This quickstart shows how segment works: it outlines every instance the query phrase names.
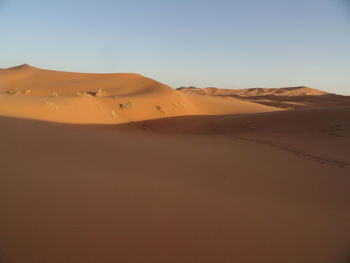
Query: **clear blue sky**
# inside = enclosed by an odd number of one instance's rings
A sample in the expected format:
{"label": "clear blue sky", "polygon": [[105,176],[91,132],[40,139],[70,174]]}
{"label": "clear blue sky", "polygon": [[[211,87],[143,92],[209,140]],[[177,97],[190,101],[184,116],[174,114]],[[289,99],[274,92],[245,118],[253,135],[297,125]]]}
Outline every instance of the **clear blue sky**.
{"label": "clear blue sky", "polygon": [[333,92],[350,95],[350,0],[173,0],[55,0],[0,0],[0,67],[4,68],[25,63],[44,68],[84,72],[137,72],[175,87],[193,85],[199,87],[214,86],[224,88],[275,87],[304,85]]}

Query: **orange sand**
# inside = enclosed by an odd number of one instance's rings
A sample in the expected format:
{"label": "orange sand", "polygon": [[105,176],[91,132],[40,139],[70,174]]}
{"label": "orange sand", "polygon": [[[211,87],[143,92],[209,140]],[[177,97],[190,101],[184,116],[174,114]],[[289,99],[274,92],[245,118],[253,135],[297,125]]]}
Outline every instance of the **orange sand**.
{"label": "orange sand", "polygon": [[[1,139],[0,164],[0,263],[25,263],[29,262],[72,263],[118,262],[187,263],[199,262],[276,263],[332,263],[345,261],[350,248],[350,108],[342,104],[308,106],[301,110],[288,110],[284,107],[270,106],[239,97],[204,96],[175,90],[165,85],[137,74],[89,74],[48,71],[26,65],[0,71],[0,133]],[[303,106],[311,95],[289,94]]]}

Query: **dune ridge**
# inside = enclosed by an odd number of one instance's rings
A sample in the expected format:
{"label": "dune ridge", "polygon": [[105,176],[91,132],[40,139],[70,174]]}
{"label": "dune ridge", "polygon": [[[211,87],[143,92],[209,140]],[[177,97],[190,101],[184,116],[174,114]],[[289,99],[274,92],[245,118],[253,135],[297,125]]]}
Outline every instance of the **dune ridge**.
{"label": "dune ridge", "polygon": [[176,89],[181,92],[186,93],[203,95],[221,97],[230,97],[239,98],[248,101],[274,107],[277,107],[290,110],[293,109],[301,109],[329,107],[350,106],[350,96],[346,96],[329,93],[305,86],[300,86],[296,87],[274,88],[261,88],[239,89],[200,88],[190,87],[183,87]]}
{"label": "dune ridge", "polygon": [[[41,69],[25,64],[20,66],[6,69],[0,72],[0,115],[68,123],[119,123],[166,117],[200,114],[227,114],[260,112],[280,110],[279,108],[256,104],[233,98],[229,100],[217,98],[203,98],[189,94],[183,94],[166,85],[138,74],[128,73],[93,74],[87,73],[74,73]],[[54,105],[55,112],[47,106]],[[124,108],[127,103],[130,107]]]}
{"label": "dune ridge", "polygon": [[259,88],[237,89],[223,89],[208,87],[209,88],[181,87],[177,90],[187,91],[186,92],[199,94],[220,95],[227,95],[250,96],[266,96],[270,95],[283,96],[300,96],[307,95],[311,96],[331,94],[326,92],[305,86],[298,86],[296,87],[272,88]]}

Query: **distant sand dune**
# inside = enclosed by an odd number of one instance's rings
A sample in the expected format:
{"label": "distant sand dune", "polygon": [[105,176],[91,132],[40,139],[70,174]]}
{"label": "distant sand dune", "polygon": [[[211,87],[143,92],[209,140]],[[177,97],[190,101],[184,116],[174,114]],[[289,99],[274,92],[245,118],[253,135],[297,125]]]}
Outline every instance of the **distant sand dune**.
{"label": "distant sand dune", "polygon": [[274,107],[279,107],[285,109],[301,109],[312,108],[329,107],[350,106],[350,96],[345,96],[328,93],[315,89],[303,86],[298,87],[276,88],[263,88],[241,89],[229,89],[207,88],[204,89],[191,87],[187,88],[185,87],[177,89],[181,92],[193,94],[205,95],[219,97],[233,97],[256,103]]}
{"label": "distant sand dune", "polygon": [[246,97],[255,96],[268,96],[272,95],[281,96],[316,96],[329,94],[329,93],[308,87],[304,86],[299,86],[297,87],[275,88],[260,88],[238,89],[228,89],[210,88],[200,89],[202,88],[188,87],[189,88],[184,87],[177,89],[187,92],[200,94],[215,95],[231,95],[248,96]]}

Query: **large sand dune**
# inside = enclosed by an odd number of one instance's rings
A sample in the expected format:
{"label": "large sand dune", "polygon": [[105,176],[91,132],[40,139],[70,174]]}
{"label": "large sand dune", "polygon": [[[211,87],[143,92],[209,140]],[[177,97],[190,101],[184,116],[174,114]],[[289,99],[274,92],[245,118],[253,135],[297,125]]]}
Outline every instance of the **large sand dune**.
{"label": "large sand dune", "polygon": [[51,71],[25,66],[0,70],[0,132],[1,140],[0,163],[0,263],[93,263],[97,262],[154,263],[213,263],[263,263],[327,263],[346,262],[350,247],[350,107],[335,103],[301,110],[288,110],[284,107],[272,107],[238,97],[224,96],[204,96],[175,90],[163,84],[136,74],[88,74]]}
{"label": "large sand dune", "polygon": [[200,98],[196,96],[180,93],[169,87],[156,81],[137,74],[95,74],[73,73],[39,69],[28,65],[22,65],[17,67],[6,69],[0,72],[0,115],[68,123],[101,123],[110,124],[166,117],[196,114],[222,114],[245,113],[274,111],[280,109],[273,107],[252,103],[232,98],[228,100],[217,98]]}

